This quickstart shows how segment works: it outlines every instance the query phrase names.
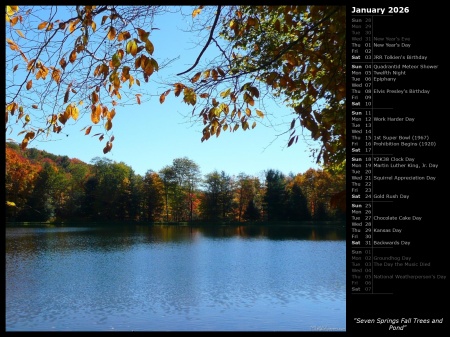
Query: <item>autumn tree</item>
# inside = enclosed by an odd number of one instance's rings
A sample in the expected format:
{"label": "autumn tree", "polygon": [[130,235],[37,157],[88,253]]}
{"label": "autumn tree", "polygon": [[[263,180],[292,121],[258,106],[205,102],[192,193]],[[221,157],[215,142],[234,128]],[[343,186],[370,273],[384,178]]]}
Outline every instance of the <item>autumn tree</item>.
{"label": "autumn tree", "polygon": [[7,218],[14,220],[21,211],[29,207],[26,203],[33,190],[37,177],[42,167],[39,165],[32,162],[11,147],[6,147],[5,160],[5,188],[6,210]]}
{"label": "autumn tree", "polygon": [[[318,141],[321,149],[313,154],[318,162],[342,168],[345,163],[346,129],[345,119],[346,33],[346,6],[314,6],[292,5],[266,6],[195,6],[192,11],[193,32],[202,31],[201,51],[190,67],[166,83],[166,88],[156,94],[162,104],[170,94],[181,98],[183,102],[192,107],[192,113],[203,125],[202,142],[225,131],[250,130],[256,126],[256,121],[276,112],[264,111],[264,99],[277,100],[291,109],[293,116],[291,123],[286,126],[287,146],[296,143],[301,136],[297,129],[307,130],[309,138]],[[112,134],[113,120],[121,106],[134,102],[138,104],[144,99],[145,89],[142,82],[150,82],[153,74],[165,66],[153,56],[155,48],[152,42],[153,23],[156,16],[173,9],[159,6],[117,6],[113,5],[85,6],[78,5],[73,7],[39,6],[26,7],[6,6],[7,42],[6,68],[9,74],[6,83],[6,130],[11,133],[16,126],[23,135],[22,148],[34,139],[62,133],[68,121],[84,120],[83,132],[105,140],[104,153],[111,151],[114,138]],[[201,62],[206,48],[215,53],[216,57],[205,64]]]}

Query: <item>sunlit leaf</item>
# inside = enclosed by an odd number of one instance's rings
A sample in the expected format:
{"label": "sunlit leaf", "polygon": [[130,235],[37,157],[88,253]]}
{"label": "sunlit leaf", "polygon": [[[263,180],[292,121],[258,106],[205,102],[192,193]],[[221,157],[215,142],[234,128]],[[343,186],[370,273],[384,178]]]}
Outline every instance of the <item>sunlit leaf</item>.
{"label": "sunlit leaf", "polygon": [[253,122],[252,127],[253,130],[256,126],[256,122]]}
{"label": "sunlit leaf", "polygon": [[58,69],[54,69],[52,73],[52,78],[55,82],[59,84],[61,79],[61,73]]}
{"label": "sunlit leaf", "polygon": [[177,98],[185,87],[186,86],[181,83],[176,83],[175,85],[174,83],[175,90],[174,88],[174,93]]}
{"label": "sunlit leaf", "polygon": [[161,95],[159,100],[161,105],[165,100],[166,96],[170,93],[171,90],[170,89],[168,90],[162,94]]}
{"label": "sunlit leaf", "polygon": [[192,14],[192,18],[196,18],[194,17],[198,15],[199,13],[200,15],[201,9],[202,11],[203,6],[200,6],[200,7],[194,10]]}
{"label": "sunlit leaf", "polygon": [[224,98],[228,96],[230,94],[231,90],[231,88],[228,88],[228,89],[224,91],[221,93],[220,92],[220,96]]}
{"label": "sunlit leaf", "polygon": [[130,38],[131,36],[131,34],[127,31],[123,32],[122,32],[118,34],[118,41],[126,40]]}
{"label": "sunlit leaf", "polygon": [[59,63],[62,68],[65,69],[65,68],[67,64],[64,58],[61,58],[60,62]]}
{"label": "sunlit leaf", "polygon": [[71,113],[71,117],[75,120],[77,120],[79,115],[79,110],[76,106],[72,106]]}
{"label": "sunlit leaf", "polygon": [[69,25],[69,32],[72,33],[76,28],[76,26],[80,20],[78,19],[75,20],[70,22]]}
{"label": "sunlit leaf", "polygon": [[245,102],[251,105],[252,106],[254,105],[254,101],[252,97],[246,92],[243,97],[244,97],[244,102]]}
{"label": "sunlit leaf", "polygon": [[145,48],[147,52],[151,55],[153,54],[154,50],[154,46],[150,40],[146,40],[145,44]]}
{"label": "sunlit leaf", "polygon": [[116,36],[116,29],[112,26],[111,26],[108,32],[107,37],[109,40],[113,40]]}
{"label": "sunlit leaf", "polygon": [[259,117],[263,118],[264,117],[264,113],[261,111],[257,109],[255,109],[256,112]]}
{"label": "sunlit leaf", "polygon": [[45,21],[43,22],[38,25],[38,29],[41,30],[45,28],[46,26],[47,28],[48,22]]}
{"label": "sunlit leaf", "polygon": [[92,105],[91,112],[91,121],[95,124],[99,123],[100,119],[100,114],[101,116],[102,109],[101,105],[95,106],[96,105]]}
{"label": "sunlit leaf", "polygon": [[105,124],[105,128],[108,132],[112,127],[112,123],[111,120],[108,119]]}
{"label": "sunlit leaf", "polygon": [[16,32],[20,37],[25,38],[25,37],[21,30],[16,30]]}
{"label": "sunlit leaf", "polygon": [[19,7],[17,6],[6,6],[6,13],[10,16],[14,15],[18,10]]}
{"label": "sunlit leaf", "polygon": [[197,82],[201,75],[201,72],[198,72],[192,77],[191,82],[193,83]]}
{"label": "sunlit leaf", "polygon": [[134,39],[129,41],[128,42],[126,46],[126,52],[131,55],[134,56],[137,54],[137,49],[138,47],[136,42]]}
{"label": "sunlit leaf", "polygon": [[142,42],[146,42],[148,39],[148,37],[150,33],[140,28],[137,28],[138,33],[139,37],[139,38]]}
{"label": "sunlit leaf", "polygon": [[71,63],[75,62],[76,58],[77,58],[77,54],[76,50],[73,50],[70,55],[69,60]]}

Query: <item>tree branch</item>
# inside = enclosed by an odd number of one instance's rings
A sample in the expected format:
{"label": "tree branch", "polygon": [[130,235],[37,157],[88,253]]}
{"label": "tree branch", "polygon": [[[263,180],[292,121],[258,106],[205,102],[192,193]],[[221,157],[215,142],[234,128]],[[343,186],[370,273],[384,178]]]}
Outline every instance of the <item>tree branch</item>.
{"label": "tree branch", "polygon": [[206,50],[210,43],[212,39],[214,31],[218,21],[220,14],[221,9],[221,5],[218,5],[217,10],[216,16],[213,24],[211,30],[209,37],[206,43],[196,60],[193,66],[190,67],[190,68],[183,72],[177,74],[177,76],[183,75],[184,74],[192,70],[199,62],[201,58],[201,57]]}

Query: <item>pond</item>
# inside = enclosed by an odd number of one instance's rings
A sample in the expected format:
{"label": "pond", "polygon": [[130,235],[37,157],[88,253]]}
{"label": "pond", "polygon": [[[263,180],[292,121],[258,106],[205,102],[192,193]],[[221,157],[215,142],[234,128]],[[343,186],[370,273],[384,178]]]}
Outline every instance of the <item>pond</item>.
{"label": "pond", "polygon": [[345,226],[312,226],[219,226],[130,225],[122,226],[69,225],[61,227],[35,227],[27,226],[6,228],[6,331],[324,331],[346,331],[346,257]]}

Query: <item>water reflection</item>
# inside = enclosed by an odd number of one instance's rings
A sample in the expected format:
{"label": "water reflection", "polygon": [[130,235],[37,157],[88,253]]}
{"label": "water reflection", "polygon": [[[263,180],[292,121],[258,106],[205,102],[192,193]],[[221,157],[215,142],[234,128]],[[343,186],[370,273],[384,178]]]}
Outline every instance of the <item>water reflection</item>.
{"label": "water reflection", "polygon": [[309,331],[311,326],[326,326],[345,329],[345,231],[342,227],[250,226],[134,226],[88,226],[43,228],[6,228],[6,330],[47,331],[104,331],[108,330],[135,331],[212,331],[264,331],[268,330]]}

